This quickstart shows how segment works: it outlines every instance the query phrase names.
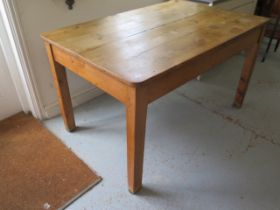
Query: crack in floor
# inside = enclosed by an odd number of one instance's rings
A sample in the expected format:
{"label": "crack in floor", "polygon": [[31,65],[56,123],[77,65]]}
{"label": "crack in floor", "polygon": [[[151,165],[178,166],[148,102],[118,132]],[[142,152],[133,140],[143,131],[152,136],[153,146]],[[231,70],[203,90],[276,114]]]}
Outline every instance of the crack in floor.
{"label": "crack in floor", "polygon": [[[228,121],[244,130],[248,131],[253,135],[253,139],[255,140],[259,138],[260,139],[264,140],[264,141],[276,146],[279,146],[280,148],[280,142],[275,141],[275,139],[271,138],[259,133],[255,130],[241,123],[242,122],[238,119],[233,119],[232,117],[220,112],[211,109],[205,105],[200,101],[192,98],[181,92],[177,91],[176,90],[176,94],[190,101],[211,112],[227,121]],[[251,141],[252,141],[251,139],[245,151],[248,151],[251,147],[252,149]]]}

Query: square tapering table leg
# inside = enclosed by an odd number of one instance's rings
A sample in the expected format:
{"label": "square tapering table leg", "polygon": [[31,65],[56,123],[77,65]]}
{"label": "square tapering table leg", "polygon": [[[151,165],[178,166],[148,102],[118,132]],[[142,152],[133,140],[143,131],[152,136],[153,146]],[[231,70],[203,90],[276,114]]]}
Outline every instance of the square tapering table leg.
{"label": "square tapering table leg", "polygon": [[254,69],[258,53],[260,47],[260,43],[262,42],[264,35],[266,26],[265,25],[260,28],[259,33],[259,37],[257,42],[249,48],[245,50],[246,56],[241,74],[241,75],[237,90],[233,106],[237,108],[241,108],[246,94],[251,77]]}
{"label": "square tapering table leg", "polygon": [[250,48],[246,50],[246,56],[242,71],[239,83],[236,94],[234,103],[233,105],[237,108],[243,107],[242,106],[248,87],[252,74],[255,64],[258,52],[259,46],[259,44],[257,43]]}
{"label": "square tapering table leg", "polygon": [[66,72],[64,66],[58,63],[54,60],[51,45],[47,44],[46,43],[46,48],[48,53],[49,61],[51,67],[51,71],[53,76],[54,81],[57,92],[61,112],[64,122],[65,126],[67,130],[71,131],[75,130],[76,127],[74,117],[72,105],[71,98],[68,85]]}
{"label": "square tapering table leg", "polygon": [[145,132],[146,124],[147,108],[148,104],[145,101],[141,94],[135,89],[131,91],[130,97],[130,101],[126,108],[127,128],[127,156],[128,178],[128,185],[130,193],[136,193],[141,189],[142,185],[143,163],[144,152]]}

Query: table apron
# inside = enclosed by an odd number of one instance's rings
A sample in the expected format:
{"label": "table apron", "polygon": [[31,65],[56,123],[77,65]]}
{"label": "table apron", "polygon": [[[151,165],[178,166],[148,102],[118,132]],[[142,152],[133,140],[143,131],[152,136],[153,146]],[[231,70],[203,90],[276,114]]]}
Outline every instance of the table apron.
{"label": "table apron", "polygon": [[193,79],[215,66],[220,63],[228,59],[234,55],[239,53],[243,50],[245,50],[259,43],[260,39],[262,36],[263,27],[259,27],[248,32],[236,38],[201,55],[191,60],[186,62],[175,69],[173,69],[154,79],[144,82],[142,85],[145,90],[147,94],[147,99],[148,103],[150,103],[162,96],[182,85],[188,81]]}
{"label": "table apron", "polygon": [[131,102],[131,91],[135,88],[144,93],[145,97],[145,101],[149,104],[160,97],[170,92],[188,81],[193,79],[220,63],[240,52],[249,48],[258,43],[264,27],[258,27],[240,36],[206,52],[170,70],[155,78],[152,78],[144,82],[132,86],[123,82],[101,70],[96,68],[81,58],[59,48],[54,45],[51,45],[54,60],[64,66],[71,71],[83,78],[110,95],[127,105]]}
{"label": "table apron", "polygon": [[129,100],[129,93],[131,89],[129,85],[122,82],[118,80],[114,77],[108,74],[103,71],[96,68],[78,56],[72,55],[68,52],[63,50],[56,46],[52,45],[52,51],[54,60],[64,66],[69,70],[81,77],[115,98],[125,104],[127,104]]}

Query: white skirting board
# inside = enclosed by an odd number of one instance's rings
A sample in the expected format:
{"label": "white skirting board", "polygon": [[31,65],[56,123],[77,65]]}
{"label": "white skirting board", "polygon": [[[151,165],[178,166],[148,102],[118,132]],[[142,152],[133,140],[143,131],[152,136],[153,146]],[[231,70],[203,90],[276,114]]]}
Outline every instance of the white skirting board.
{"label": "white skirting board", "polygon": [[[99,89],[95,87],[93,87],[86,90],[84,90],[72,96],[72,103],[73,107],[79,106],[80,105],[94,98],[103,94],[104,92]],[[60,110],[58,102],[54,102],[44,107],[44,114],[43,118],[46,119],[47,119],[51,118],[60,114]]]}

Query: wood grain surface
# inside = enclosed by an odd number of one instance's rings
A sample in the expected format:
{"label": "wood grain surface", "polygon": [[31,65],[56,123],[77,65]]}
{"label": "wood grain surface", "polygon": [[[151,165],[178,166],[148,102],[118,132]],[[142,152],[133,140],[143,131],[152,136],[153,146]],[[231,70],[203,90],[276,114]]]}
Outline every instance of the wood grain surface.
{"label": "wood grain surface", "polygon": [[206,52],[210,49],[212,49],[266,22],[266,18],[226,11],[208,7],[204,5],[185,1],[168,1],[168,2],[118,14],[113,16],[80,24],[75,25],[47,33],[43,33],[42,36],[45,40],[74,55],[81,57],[89,63],[124,82],[131,84],[140,83],[156,77],[182,63]]}

